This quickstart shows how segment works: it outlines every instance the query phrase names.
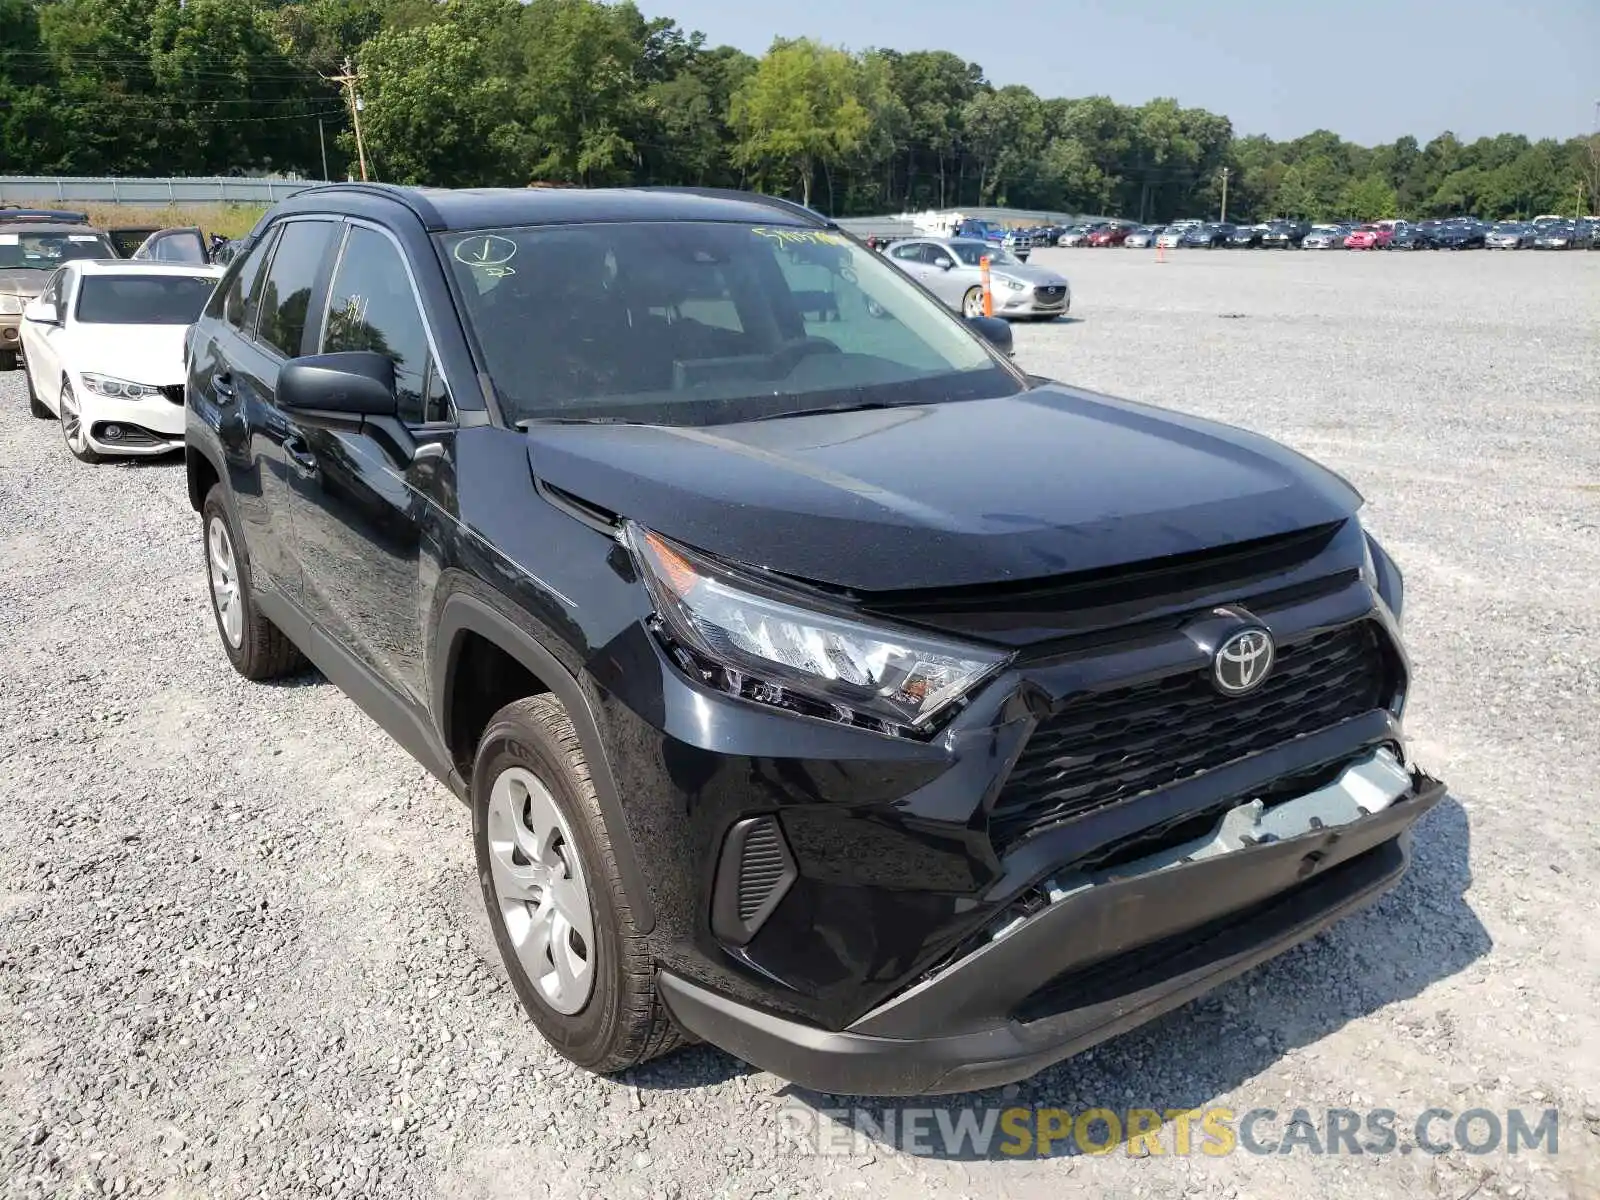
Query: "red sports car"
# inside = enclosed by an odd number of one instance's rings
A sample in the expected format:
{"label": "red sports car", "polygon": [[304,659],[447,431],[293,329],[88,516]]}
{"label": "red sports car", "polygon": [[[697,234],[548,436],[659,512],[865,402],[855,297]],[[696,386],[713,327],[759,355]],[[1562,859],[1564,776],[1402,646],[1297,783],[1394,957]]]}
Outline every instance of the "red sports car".
{"label": "red sports car", "polygon": [[1130,227],[1126,226],[1109,226],[1094,231],[1086,238],[1088,246],[1121,246],[1129,235]]}
{"label": "red sports car", "polygon": [[1363,225],[1349,234],[1343,243],[1347,249],[1371,249],[1388,248],[1393,236],[1392,228],[1387,226]]}

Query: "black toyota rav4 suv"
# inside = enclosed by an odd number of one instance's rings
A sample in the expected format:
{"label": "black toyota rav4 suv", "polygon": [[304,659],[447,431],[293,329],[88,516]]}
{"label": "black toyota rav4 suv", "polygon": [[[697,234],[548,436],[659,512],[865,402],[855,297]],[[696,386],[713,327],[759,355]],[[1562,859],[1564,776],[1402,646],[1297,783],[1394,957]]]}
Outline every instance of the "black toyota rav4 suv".
{"label": "black toyota rav4 suv", "polygon": [[314,664],[471,807],[477,867],[494,934],[522,1005],[561,1053],[594,1071],[617,1071],[695,1035],[801,1084],[838,1094],[958,1091],[1016,1079],[1175,1006],[1314,933],[1394,885],[1408,862],[1408,830],[1443,790],[1409,761],[1401,731],[1409,668],[1400,638],[1401,574],[1358,521],[1359,495],[1336,475],[1253,433],[1023,375],[1005,352],[1005,326],[956,318],[916,283],[806,208],[750,195],[669,189],[441,191],[340,184],[300,192],[260,220],[189,337],[187,472],[223,649],[244,676],[261,680]]}

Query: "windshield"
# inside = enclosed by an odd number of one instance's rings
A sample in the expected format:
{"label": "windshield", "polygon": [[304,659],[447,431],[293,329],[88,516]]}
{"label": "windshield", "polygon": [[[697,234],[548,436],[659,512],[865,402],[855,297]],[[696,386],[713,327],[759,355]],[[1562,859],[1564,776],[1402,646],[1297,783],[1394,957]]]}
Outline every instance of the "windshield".
{"label": "windshield", "polygon": [[951,242],[948,246],[964,264],[971,266],[981,266],[981,258],[988,257],[992,266],[1009,265],[1020,265],[1020,261],[1009,251],[1002,248],[979,242]]}
{"label": "windshield", "polygon": [[1023,384],[984,343],[894,267],[836,232],[794,227],[698,222],[649,222],[510,228],[440,235],[458,294],[508,418],[609,419],[675,425],[714,424],[819,408],[930,402],[1014,394]]}
{"label": "windshield", "polygon": [[76,315],[80,324],[187,325],[196,322],[216,282],[211,278],[172,274],[126,275],[85,275],[80,286]]}
{"label": "windshield", "polygon": [[104,235],[96,232],[74,233],[55,231],[21,232],[0,232],[0,269],[31,269],[52,272],[64,262],[75,259],[103,259],[116,257],[115,251]]}

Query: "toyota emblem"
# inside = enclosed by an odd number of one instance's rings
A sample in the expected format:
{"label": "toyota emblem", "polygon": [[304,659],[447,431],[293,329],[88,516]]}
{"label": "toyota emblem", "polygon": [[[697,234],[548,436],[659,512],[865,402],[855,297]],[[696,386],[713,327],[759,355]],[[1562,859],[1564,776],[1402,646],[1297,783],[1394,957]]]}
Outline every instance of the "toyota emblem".
{"label": "toyota emblem", "polygon": [[1263,683],[1270,673],[1275,658],[1275,649],[1272,637],[1265,629],[1255,628],[1237,632],[1227,639],[1216,651],[1213,662],[1213,676],[1216,687],[1225,695],[1240,696],[1253,691]]}

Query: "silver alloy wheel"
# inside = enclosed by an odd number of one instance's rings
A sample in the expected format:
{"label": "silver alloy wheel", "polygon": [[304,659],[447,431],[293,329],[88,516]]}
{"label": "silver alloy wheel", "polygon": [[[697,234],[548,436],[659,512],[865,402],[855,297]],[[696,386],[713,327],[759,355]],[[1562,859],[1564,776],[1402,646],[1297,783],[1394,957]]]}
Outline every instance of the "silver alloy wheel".
{"label": "silver alloy wheel", "polygon": [[243,637],[243,610],[236,557],[226,525],[220,517],[213,516],[207,527],[207,563],[214,604],[224,635],[232,647],[237,649],[241,646]]}
{"label": "silver alloy wheel", "polygon": [[965,316],[970,317],[984,316],[983,307],[983,293],[981,287],[974,287],[969,289],[964,298],[963,310]]}
{"label": "silver alloy wheel", "polygon": [[567,821],[545,784],[526,768],[515,766],[503,770],[493,783],[488,805],[486,829],[494,890],[505,926],[525,975],[553,1010],[571,1016],[585,1007],[593,988],[595,949],[591,903],[577,845]]}
{"label": "silver alloy wheel", "polygon": [[74,393],[69,386],[63,385],[59,401],[59,413],[65,438],[70,448],[76,453],[81,454],[88,450],[88,441]]}

